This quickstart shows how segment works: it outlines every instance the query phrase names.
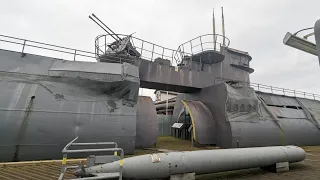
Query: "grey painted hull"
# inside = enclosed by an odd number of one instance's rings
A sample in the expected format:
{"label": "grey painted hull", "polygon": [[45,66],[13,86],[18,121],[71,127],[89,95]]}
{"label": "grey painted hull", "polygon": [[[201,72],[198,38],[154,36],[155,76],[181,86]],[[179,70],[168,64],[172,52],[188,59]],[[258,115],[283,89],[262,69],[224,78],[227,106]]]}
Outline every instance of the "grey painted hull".
{"label": "grey painted hull", "polygon": [[[255,92],[251,87],[232,87],[224,83],[213,85],[213,86],[202,89],[199,93],[189,94],[180,94],[177,99],[174,109],[173,118],[178,118],[177,114],[181,111],[182,105],[181,100],[198,100],[208,107],[212,114],[211,120],[216,130],[209,132],[205,129],[195,127],[196,136],[217,136],[216,142],[212,139],[211,143],[204,144],[217,144],[217,146],[225,148],[240,147],[272,146],[277,145],[297,145],[301,146],[312,145],[320,145],[320,118],[320,101],[301,98],[282,96],[274,94],[270,94],[259,92]],[[204,126],[207,124],[200,120],[194,124],[201,124],[200,127]]]}
{"label": "grey painted hull", "polygon": [[133,154],[135,145],[137,98],[139,86],[138,69],[132,65],[124,64],[98,63],[67,62],[56,59],[30,55],[21,58],[19,53],[4,51],[0,53],[0,130],[1,134],[0,141],[0,161],[13,161],[47,159],[54,159],[61,158],[61,150],[69,141],[76,137],[82,142],[89,142],[110,141],[117,142],[126,153]]}

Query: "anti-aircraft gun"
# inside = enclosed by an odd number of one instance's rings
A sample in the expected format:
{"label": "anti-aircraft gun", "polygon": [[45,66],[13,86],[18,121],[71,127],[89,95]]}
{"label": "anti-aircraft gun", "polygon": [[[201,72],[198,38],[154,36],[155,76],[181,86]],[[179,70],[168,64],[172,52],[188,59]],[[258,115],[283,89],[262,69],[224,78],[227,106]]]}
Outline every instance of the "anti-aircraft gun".
{"label": "anti-aircraft gun", "polygon": [[[128,35],[123,35],[117,34],[113,31],[103,22],[94,14],[93,14],[88,17],[106,32],[108,36],[114,39],[114,42],[107,44],[106,40],[106,36],[104,35],[101,35],[96,38],[95,48],[96,52],[95,52],[97,60],[100,61],[105,61],[103,62],[110,61],[120,62],[122,61],[118,61],[121,59],[125,61],[132,60],[132,58],[138,58],[142,55],[135,49],[131,42],[132,34]],[[104,36],[106,42],[102,45],[99,44],[99,39],[103,36]],[[104,48],[108,46],[108,49]]]}

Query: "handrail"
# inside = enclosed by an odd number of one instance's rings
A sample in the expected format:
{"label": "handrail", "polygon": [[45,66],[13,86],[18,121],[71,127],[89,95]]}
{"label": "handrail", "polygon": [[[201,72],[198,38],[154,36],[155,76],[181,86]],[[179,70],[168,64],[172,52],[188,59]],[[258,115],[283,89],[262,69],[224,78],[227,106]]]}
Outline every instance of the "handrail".
{"label": "handrail", "polygon": [[[222,54],[224,54],[226,49],[230,44],[230,40],[226,37],[222,35],[218,34],[206,34],[199,36],[190,40],[185,42],[178,46],[177,51],[180,54],[177,54],[178,58],[176,58],[177,64],[179,64],[184,60],[186,56],[191,56],[195,54],[210,50],[216,51]],[[210,38],[209,42],[208,40],[202,41],[206,38]],[[212,48],[211,46],[207,45],[212,45]]]}
{"label": "handrail", "polygon": [[227,40],[227,42],[226,46],[228,47],[230,44],[230,40],[226,37],[222,35],[218,34],[205,34],[201,35],[190,40],[185,42],[186,43],[182,43],[180,46],[184,44],[190,43],[189,42],[197,39],[205,36],[214,36],[214,35],[218,37],[221,37]]}
{"label": "handrail", "polygon": [[[130,36],[130,41],[135,49],[140,53],[141,57],[147,60],[153,61],[157,58],[160,57],[158,58],[166,59],[170,61],[172,66],[174,64],[175,56],[174,56],[177,52],[177,50],[172,49],[152,43],[150,42],[136,37]],[[108,34],[103,34],[98,36],[97,36],[95,40],[95,49],[96,57],[99,58],[105,56],[106,53],[109,46],[115,41],[110,38],[112,40],[106,40],[111,36]],[[126,37],[129,35],[119,34],[114,34],[122,38]]]}
{"label": "handrail", "polygon": [[[14,37],[0,34],[0,42],[4,42],[14,44],[22,45],[22,50],[21,52],[22,58],[25,54],[25,47],[29,47],[41,49],[48,50],[56,52],[60,52],[60,53],[73,55],[73,61],[77,61],[76,60],[78,56],[87,58],[92,59],[96,59],[96,53],[78,49],[65,47],[63,46],[59,46],[41,42],[30,40],[19,38]],[[133,60],[125,57],[118,57],[119,60],[115,60],[109,59],[107,60],[113,62],[118,62],[122,59],[126,59],[127,61],[131,61]],[[105,59],[109,57],[115,58],[112,56],[106,55],[101,59]],[[3,38],[7,38],[7,40],[5,39]],[[67,59],[70,60],[72,59]]]}
{"label": "handrail", "polygon": [[[66,169],[73,169],[79,167],[77,166],[67,166],[66,162],[68,153],[82,153],[87,152],[85,153],[94,152],[114,152],[114,156],[118,156],[118,153],[116,152],[120,152],[120,156],[119,175],[119,180],[122,180],[123,160],[124,156],[124,152],[122,148],[119,148],[117,143],[115,142],[106,142],[86,143],[73,143],[79,138],[77,137],[74,139],[65,146],[62,151],[63,156],[62,163],[61,171],[60,173],[59,180],[63,180],[65,172],[68,170]],[[91,146],[94,145],[114,145],[114,147],[112,148],[108,148],[90,149],[80,149],[70,150],[68,149],[72,146]],[[95,179],[97,178],[93,178],[91,179]]]}
{"label": "handrail", "polygon": [[227,82],[236,82],[236,83],[244,86],[251,87],[256,91],[260,92],[269,93],[280,95],[295,97],[305,98],[309,99],[320,100],[320,95],[318,94],[301,91],[284,88],[269,85],[259,84],[261,83],[248,82],[240,81],[236,81],[229,79],[225,78],[221,78],[219,77],[214,79],[221,80]]}
{"label": "handrail", "polygon": [[[22,49],[21,53],[23,57],[25,51],[25,47],[30,47],[42,49],[49,50],[66,54],[70,54],[73,55],[73,61],[77,61],[76,60],[78,56],[87,58],[104,60],[102,59],[108,59],[109,63],[111,61],[116,62],[120,62],[124,60],[131,62],[133,61],[132,58],[121,56],[113,56],[105,53],[107,50],[107,46],[112,43],[107,43],[106,39],[108,35],[100,35],[96,37],[95,42],[95,53],[91,52],[67,47],[54,45],[46,43],[30,40],[4,35],[0,35],[0,37],[8,38],[10,40],[0,39],[0,41],[9,43],[22,45]],[[184,56],[191,56],[195,53],[190,52],[186,52],[184,47],[181,48],[185,43],[179,46],[177,50],[172,49],[164,47],[136,37],[131,36],[131,41],[134,47],[141,53],[141,57],[147,60],[151,60],[152,61],[159,57],[163,59],[167,59],[171,61],[171,65],[174,65],[176,63],[181,62]],[[201,37],[210,36],[210,34],[206,34],[193,39],[187,42],[189,42]],[[206,44],[210,44],[212,42],[202,42],[200,45],[202,46]],[[100,45],[100,41],[104,36],[104,44]],[[149,45],[153,49],[147,49],[145,45]],[[118,34],[116,34],[120,36],[125,37],[128,35]],[[192,48],[199,46],[199,44],[195,44]],[[229,45],[230,41],[226,38],[228,40],[227,46]],[[223,36],[217,34],[216,36],[223,37]],[[222,43],[215,42],[220,45]],[[209,48],[205,48],[202,50],[206,50]],[[154,49],[158,47],[158,50]]]}

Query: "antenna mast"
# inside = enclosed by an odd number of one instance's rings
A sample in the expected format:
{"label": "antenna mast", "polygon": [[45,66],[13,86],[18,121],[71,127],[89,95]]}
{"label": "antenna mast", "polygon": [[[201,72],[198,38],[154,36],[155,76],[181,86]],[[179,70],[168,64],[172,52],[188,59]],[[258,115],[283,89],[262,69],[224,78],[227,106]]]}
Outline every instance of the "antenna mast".
{"label": "antenna mast", "polygon": [[216,35],[215,22],[214,9],[213,7],[213,36],[214,50],[216,50]]}
{"label": "antenna mast", "polygon": [[225,46],[225,27],[224,18],[223,7],[221,7],[222,13],[222,27],[223,41],[223,46]]}

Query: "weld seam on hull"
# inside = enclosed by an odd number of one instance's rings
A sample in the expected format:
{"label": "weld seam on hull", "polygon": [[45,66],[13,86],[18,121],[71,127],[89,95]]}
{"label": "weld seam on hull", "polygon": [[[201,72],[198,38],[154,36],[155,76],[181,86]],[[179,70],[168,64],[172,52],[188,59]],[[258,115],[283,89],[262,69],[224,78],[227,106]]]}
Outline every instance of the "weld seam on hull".
{"label": "weld seam on hull", "polygon": [[[136,116],[136,114],[120,114],[104,113],[100,113],[84,112],[78,112],[62,111],[55,111],[39,110],[32,110],[32,112],[36,112],[53,113],[57,113],[74,114],[81,114],[98,115],[102,115],[119,116]],[[28,110],[22,109],[10,109],[0,108],[0,111],[20,111],[25,112]]]}

